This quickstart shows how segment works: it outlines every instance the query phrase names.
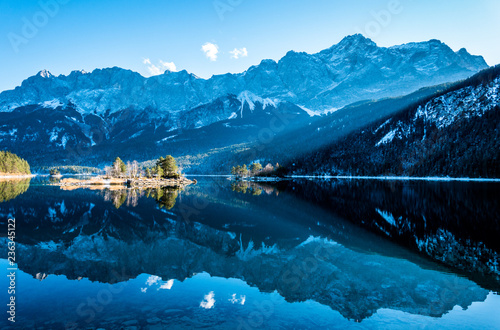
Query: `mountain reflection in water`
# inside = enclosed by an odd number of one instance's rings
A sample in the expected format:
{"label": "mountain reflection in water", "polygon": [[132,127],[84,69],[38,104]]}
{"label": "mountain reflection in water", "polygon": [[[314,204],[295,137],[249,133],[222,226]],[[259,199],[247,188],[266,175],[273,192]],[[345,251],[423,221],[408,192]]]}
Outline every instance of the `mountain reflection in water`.
{"label": "mountain reflection in water", "polygon": [[[266,302],[273,302],[273,317],[261,311],[261,326],[282,324],[295,313],[304,317],[302,327],[313,327],[314,322],[332,322],[333,310],[343,316],[335,320],[355,327],[354,321],[370,322],[386,309],[408,313],[441,318],[458,306],[466,308],[476,302],[497,301],[490,292],[499,292],[498,261],[498,227],[496,186],[472,184],[459,186],[439,184],[329,181],[321,182],[304,180],[262,184],[214,179],[205,179],[183,190],[166,189],[145,191],[129,189],[94,191],[83,189],[66,191],[53,186],[33,185],[23,194],[0,205],[1,218],[16,217],[18,266],[21,271],[48,284],[46,290],[26,276],[25,296],[31,291],[30,302],[20,307],[19,320],[28,324],[31,318],[38,326],[55,327],[48,319],[58,319],[57,327],[75,323],[80,327],[104,325],[120,328],[131,318],[131,325],[163,324],[198,327],[205,326],[237,327],[252,321],[248,317]],[[95,310],[92,318],[79,307],[88,294],[95,297],[104,285],[125,286],[106,307],[106,313]],[[66,297],[64,311],[55,318],[44,302],[56,284],[59,297]],[[168,301],[152,291],[167,292],[173,295]],[[193,311],[200,309],[217,311],[212,315]]]}

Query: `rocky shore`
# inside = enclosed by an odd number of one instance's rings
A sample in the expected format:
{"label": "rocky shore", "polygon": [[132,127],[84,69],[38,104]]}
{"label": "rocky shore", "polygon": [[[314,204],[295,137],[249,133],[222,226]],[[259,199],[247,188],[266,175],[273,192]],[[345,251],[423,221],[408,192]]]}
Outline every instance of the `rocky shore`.
{"label": "rocky shore", "polygon": [[190,180],[184,177],[177,178],[173,179],[153,178],[110,178],[97,176],[90,179],[78,179],[70,178],[64,179],[59,182],[53,184],[62,187],[90,187],[99,189],[99,188],[103,189],[111,187],[121,186],[139,188],[151,188],[174,187],[183,187],[197,182],[194,180]]}
{"label": "rocky shore", "polygon": [[132,179],[127,179],[125,183],[128,187],[137,187],[141,188],[142,187],[147,188],[170,187],[181,187],[196,183],[196,180],[190,180],[184,177],[179,177],[181,178],[171,179],[142,178]]}

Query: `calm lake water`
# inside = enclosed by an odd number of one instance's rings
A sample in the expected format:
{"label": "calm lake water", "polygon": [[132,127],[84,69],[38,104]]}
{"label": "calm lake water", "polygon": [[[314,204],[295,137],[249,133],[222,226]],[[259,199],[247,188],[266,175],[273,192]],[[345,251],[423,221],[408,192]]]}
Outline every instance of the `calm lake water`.
{"label": "calm lake water", "polygon": [[199,178],[198,183],[181,191],[168,189],[142,192],[134,190],[67,190],[47,185],[46,178],[15,182],[0,182],[1,246],[4,250],[0,262],[2,269],[7,270],[7,218],[16,218],[16,324],[8,322],[6,312],[8,277],[0,277],[3,309],[0,328],[75,329],[157,329],[214,328],[223,329],[414,328],[499,328],[500,320],[500,183],[381,181],[368,180],[350,181],[342,180],[316,181],[303,179],[262,184],[230,181],[224,178]]}

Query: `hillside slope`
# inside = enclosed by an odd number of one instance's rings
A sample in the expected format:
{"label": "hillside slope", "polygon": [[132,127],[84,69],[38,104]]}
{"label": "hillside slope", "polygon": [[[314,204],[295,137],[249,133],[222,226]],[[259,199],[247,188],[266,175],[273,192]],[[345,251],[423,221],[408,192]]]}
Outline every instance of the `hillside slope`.
{"label": "hillside slope", "polygon": [[415,106],[408,107],[400,112],[361,129],[323,148],[291,161],[289,165],[294,174],[349,175],[384,175],[474,177],[500,177],[500,65],[486,70],[442,92]]}

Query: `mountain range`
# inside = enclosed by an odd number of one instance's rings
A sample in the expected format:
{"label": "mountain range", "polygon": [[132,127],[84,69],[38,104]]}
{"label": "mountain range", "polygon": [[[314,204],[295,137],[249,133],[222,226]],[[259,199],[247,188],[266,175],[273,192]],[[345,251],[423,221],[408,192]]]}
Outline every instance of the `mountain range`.
{"label": "mountain range", "polygon": [[[169,72],[148,78],[129,70],[118,68],[97,69],[91,72],[74,71],[67,76],[55,76],[45,70],[25,80],[19,87],[0,93],[0,147],[17,153],[34,165],[75,164],[101,165],[120,154],[125,158],[147,160],[169,152],[177,156],[195,155],[199,158],[208,153],[229,148],[231,152],[247,149],[249,144],[263,139],[258,135],[267,130],[274,117],[286,118],[284,128],[270,133],[273,137],[310,126],[320,115],[327,120],[329,114],[354,103],[398,97],[415,92],[422,88],[464,79],[488,67],[482,56],[472,56],[464,49],[455,52],[438,40],[388,47],[378,47],[373,41],[358,34],[346,37],[337,44],[316,54],[290,51],[280,61],[266,60],[242,73],[217,75],[209,79],[202,79],[185,71]],[[380,117],[374,112],[373,119],[365,118],[362,123],[369,123]],[[416,93],[427,94],[432,90],[428,89]]]}
{"label": "mountain range", "polygon": [[339,43],[316,54],[290,51],[280,61],[266,60],[242,73],[218,75],[206,80],[184,70],[179,72],[166,71],[161,75],[145,78],[138,73],[119,68],[97,69],[90,73],[83,71],[73,71],[67,76],[61,75],[56,77],[46,70],[42,70],[36,75],[27,79],[17,89],[0,93],[0,111],[8,111],[20,106],[38,104],[49,106],[71,102],[83,113],[96,113],[101,115],[109,111],[114,112],[131,107],[141,110],[149,107],[157,110],[160,114],[175,113],[191,109],[230,94],[252,93],[261,97],[291,102],[319,112],[332,109],[337,109],[354,102],[367,99],[374,99],[407,94],[422,87],[463,79],[488,66],[481,56],[472,56],[464,48],[455,53],[446,45],[438,40],[394,46],[389,48],[379,47],[369,39],[358,34],[345,38]]}

